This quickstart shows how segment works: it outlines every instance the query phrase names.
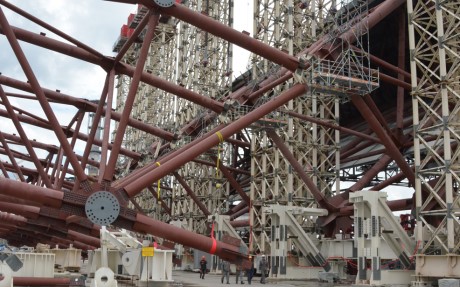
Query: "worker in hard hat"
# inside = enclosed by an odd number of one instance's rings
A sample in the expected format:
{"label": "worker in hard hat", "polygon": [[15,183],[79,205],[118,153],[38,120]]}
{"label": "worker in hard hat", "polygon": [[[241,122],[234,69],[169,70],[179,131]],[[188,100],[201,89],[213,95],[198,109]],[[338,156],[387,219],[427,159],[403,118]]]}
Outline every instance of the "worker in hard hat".
{"label": "worker in hard hat", "polygon": [[259,263],[259,269],[261,273],[261,277],[260,282],[262,284],[266,284],[266,276],[269,271],[269,264],[264,254],[262,254],[261,259],[261,260]]}
{"label": "worker in hard hat", "polygon": [[222,274],[221,281],[222,285],[224,283],[224,279],[226,279],[226,283],[229,284],[231,283],[229,283],[230,269],[230,262],[225,260],[223,260],[222,263]]}
{"label": "worker in hard hat", "polygon": [[204,279],[205,275],[207,271],[207,261],[205,256],[202,256],[201,260],[200,261],[200,278],[203,279]]}
{"label": "worker in hard hat", "polygon": [[250,263],[249,267],[246,270],[246,272],[248,284],[252,284],[251,283],[254,273],[254,262],[251,255],[250,256],[249,254],[248,259]]}

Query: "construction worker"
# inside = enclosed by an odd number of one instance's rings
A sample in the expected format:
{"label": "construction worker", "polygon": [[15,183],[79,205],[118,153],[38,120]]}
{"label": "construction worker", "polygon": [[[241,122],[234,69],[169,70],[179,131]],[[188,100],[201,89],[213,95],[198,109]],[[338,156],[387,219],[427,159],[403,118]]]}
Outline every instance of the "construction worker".
{"label": "construction worker", "polygon": [[252,257],[250,254],[248,258],[250,262],[250,265],[248,269],[246,269],[246,272],[248,284],[251,284],[252,278],[254,274],[254,263],[252,259]]}
{"label": "construction worker", "polygon": [[229,284],[230,267],[230,263],[227,261],[223,261],[222,264],[222,276],[221,281],[223,285],[224,281],[224,276],[226,279],[226,283]]}
{"label": "construction worker", "polygon": [[261,273],[261,277],[260,282],[261,284],[265,284],[266,282],[265,277],[266,279],[266,272],[267,272],[269,268],[268,261],[267,261],[265,256],[263,253],[261,260],[259,264],[259,269]]}
{"label": "construction worker", "polygon": [[207,269],[207,262],[205,256],[202,256],[201,260],[200,261],[200,278],[203,279],[204,279]]}
{"label": "construction worker", "polygon": [[236,283],[237,285],[240,279],[242,285],[243,284],[244,284],[243,278],[244,274],[242,266],[240,264],[236,264]]}

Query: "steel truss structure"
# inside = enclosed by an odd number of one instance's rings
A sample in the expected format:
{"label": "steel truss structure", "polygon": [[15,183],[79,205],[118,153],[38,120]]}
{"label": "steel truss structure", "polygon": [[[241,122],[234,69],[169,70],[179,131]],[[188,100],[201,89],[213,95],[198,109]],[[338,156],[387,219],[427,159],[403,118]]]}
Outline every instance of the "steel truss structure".
{"label": "steel truss structure", "polygon": [[[451,273],[452,269],[451,260],[457,260],[460,245],[460,240],[457,233],[460,227],[460,223],[458,215],[459,199],[458,188],[460,182],[458,160],[459,153],[458,114],[459,108],[458,99],[459,95],[460,61],[458,34],[460,23],[460,3],[448,1],[442,2],[418,2],[408,1],[409,37],[411,60],[411,77],[414,118],[415,175],[416,201],[415,206],[418,224],[417,231],[419,254],[416,259],[420,263],[426,260],[427,264],[418,264],[417,270],[423,277],[431,273],[438,276]],[[432,255],[447,255],[446,266],[442,268],[433,268],[439,266],[439,259]]]}
{"label": "steel truss structure", "polygon": [[[129,16],[125,31],[114,45],[115,57],[106,56],[4,0],[0,0],[0,32],[8,42],[27,78],[23,81],[0,74],[0,115],[15,124],[16,133],[0,132],[0,200],[0,236],[13,244],[54,243],[86,249],[97,247],[100,225],[109,225],[155,236],[207,252],[235,262],[245,262],[249,252],[279,255],[271,244],[278,234],[272,233],[272,218],[264,213],[266,205],[283,205],[303,208],[318,207],[328,212],[314,221],[299,215],[295,217],[305,232],[316,232],[327,238],[351,229],[353,208],[349,200],[349,194],[367,188],[398,193],[397,184],[406,184],[416,189],[414,197],[392,199],[388,204],[392,210],[413,210],[417,215],[417,260],[437,262],[433,254],[456,260],[459,250],[458,182],[457,177],[459,68],[458,39],[460,5],[458,1],[418,1],[412,0],[346,1],[254,0],[253,34],[233,30],[233,1],[210,1],[121,0],[111,1],[137,5],[137,12]],[[43,87],[24,52],[23,42],[103,68],[107,75],[99,100],[89,101]],[[8,9],[59,36],[58,40],[12,26],[3,12]],[[243,241],[214,236],[212,215],[227,215]],[[234,80],[232,74],[233,44],[253,53],[248,71]],[[47,143],[30,140],[25,129],[26,124],[53,131],[56,141]],[[69,124],[61,122],[51,104],[73,106],[78,110]],[[13,105],[16,98],[33,100],[43,111],[45,117]],[[418,266],[419,278],[442,276]],[[81,128],[86,112],[92,117],[86,135]],[[76,152],[76,141],[85,142],[84,152]],[[38,158],[37,150],[46,150],[46,158]],[[114,133],[110,136],[111,123],[116,121]],[[344,189],[342,181],[353,182]]]}

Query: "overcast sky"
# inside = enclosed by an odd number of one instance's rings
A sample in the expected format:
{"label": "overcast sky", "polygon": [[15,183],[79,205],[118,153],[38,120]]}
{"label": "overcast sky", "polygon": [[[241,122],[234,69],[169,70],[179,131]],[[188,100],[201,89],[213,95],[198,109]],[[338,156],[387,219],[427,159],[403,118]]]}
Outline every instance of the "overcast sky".
{"label": "overcast sky", "polygon": [[[105,55],[115,56],[111,48],[119,35],[121,26],[127,22],[128,15],[136,11],[138,6],[112,2],[89,0],[51,0],[15,1],[10,2]],[[32,68],[42,87],[54,90],[58,89],[63,93],[76,97],[90,99],[98,99],[102,90],[106,74],[100,67],[21,42],[19,42]],[[5,76],[23,81],[27,80],[5,37],[0,34],[0,72]],[[14,13],[3,6],[2,8],[10,24],[36,33],[45,32],[47,37],[65,41],[45,29]],[[235,28],[239,31],[243,30],[252,31],[252,11],[249,7],[250,0],[238,0],[235,8],[246,13],[236,13]],[[52,133],[31,126],[23,125],[29,138],[46,143],[58,145],[57,141]],[[75,108],[52,104],[61,125],[67,125],[77,111]],[[45,117],[37,102],[10,98],[12,104],[33,112],[38,116]],[[241,51],[235,46],[235,53],[239,53],[239,57],[233,57],[239,60],[234,70],[234,76],[239,76],[247,64],[248,52],[245,56],[241,56]],[[9,133],[17,133],[11,121],[5,118],[0,118],[0,130]],[[84,149],[84,144],[80,142],[76,148],[78,154]],[[3,86],[6,91],[24,93],[19,91]],[[82,128],[82,132],[87,132],[87,123]],[[48,154],[41,152],[38,156],[42,158]],[[0,155],[4,161],[5,156]]]}
{"label": "overcast sky", "polygon": [[[91,0],[45,0],[23,1],[11,0],[10,2],[93,48],[105,55],[113,55],[112,47],[119,34],[121,26],[126,23],[128,15],[136,11],[136,6],[111,2]],[[21,46],[25,53],[40,83],[44,88],[53,89],[59,89],[63,93],[78,97],[89,99],[99,99],[106,74],[102,69],[93,65],[20,42]],[[0,72],[5,76],[23,81],[27,81],[5,37],[0,34]],[[235,29],[252,32],[252,0],[236,0],[235,5]],[[37,33],[46,32],[46,37],[60,38],[3,7],[4,12],[10,24]],[[52,133],[31,126],[23,125],[29,138],[46,143],[59,145]],[[239,76],[245,70],[249,53],[245,53],[238,47],[234,47],[234,57],[238,62],[234,63],[234,77]],[[64,107],[60,105],[53,105],[61,125],[67,125],[76,112],[75,108]],[[43,113],[36,102],[14,99],[9,99],[13,104],[38,115],[44,117]],[[414,190],[396,187],[396,192],[390,192],[390,199],[403,198],[409,197]],[[7,133],[17,133],[10,119],[0,118],[0,130]],[[84,149],[84,144],[80,142],[76,148],[78,154]],[[41,152],[38,157],[43,158],[48,154]],[[86,122],[81,132],[87,132]],[[1,160],[7,160],[5,156],[0,155]],[[342,183],[342,187],[351,185],[347,183]],[[14,91],[5,87],[5,91]]]}
{"label": "overcast sky", "polygon": [[[50,0],[37,0],[33,1],[9,1],[15,5],[106,55],[112,55],[112,45],[117,38],[122,24],[126,22],[129,13],[135,11],[136,6],[109,2],[89,0],[70,1]],[[99,99],[104,82],[105,73],[100,67],[21,42],[19,42],[32,68],[42,87],[50,89],[58,89],[63,93],[78,97],[90,99]],[[0,71],[2,75],[23,81],[27,80],[5,37],[0,35]],[[36,33],[45,32],[47,37],[63,40],[62,39],[41,27],[3,7],[2,8],[10,24]],[[23,125],[29,138],[46,143],[59,145],[52,133],[26,125]],[[52,104],[61,125],[67,125],[76,112],[75,108]],[[10,98],[12,103],[41,117],[45,117],[41,109],[35,101],[21,100]],[[12,133],[17,133],[10,120],[0,117],[0,128],[3,132]],[[4,86],[5,91],[23,93],[8,88]],[[41,159],[48,154],[37,151]],[[79,143],[77,149],[84,149],[83,143]],[[86,123],[81,131],[86,133],[87,129]]]}

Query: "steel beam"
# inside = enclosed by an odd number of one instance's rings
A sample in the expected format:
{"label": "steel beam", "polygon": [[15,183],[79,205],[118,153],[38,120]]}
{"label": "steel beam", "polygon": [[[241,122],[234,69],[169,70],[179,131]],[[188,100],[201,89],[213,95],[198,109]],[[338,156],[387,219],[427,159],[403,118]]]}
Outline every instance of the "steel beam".
{"label": "steel beam", "polygon": [[138,61],[124,105],[123,110],[123,115],[120,120],[115,137],[111,153],[105,170],[102,178],[107,182],[111,182],[113,178],[118,158],[126,129],[128,125],[128,121],[131,113],[141,79],[141,75],[146,61],[150,46],[152,40],[159,20],[159,14],[153,10],[149,14],[149,21],[146,34],[140,52]]}
{"label": "steel beam", "polygon": [[[24,182],[25,182],[25,178],[20,169],[13,154],[9,148],[8,144],[5,139],[2,132],[0,132],[0,142],[1,142],[4,149],[5,153],[8,157],[13,165],[15,169],[15,171],[18,175],[19,179]],[[8,175],[5,170],[4,173],[7,178],[8,176]],[[2,170],[4,170],[4,167],[2,163]],[[2,92],[0,89],[0,95]]]}
{"label": "steel beam", "polygon": [[[26,148],[34,164],[37,171],[45,185],[49,188],[51,188],[52,184],[44,170],[44,169],[33,148],[24,130],[19,121],[18,117],[12,108],[10,104],[8,99],[5,94],[2,87],[0,85],[0,97],[8,113],[10,118],[13,122],[13,123],[21,138],[22,142]],[[2,13],[0,9],[0,23],[1,25]],[[8,145],[4,147],[8,150]],[[13,165],[18,166],[14,164],[16,163],[14,160]]]}
{"label": "steel beam", "polygon": [[201,29],[230,42],[245,49],[263,57],[288,69],[294,71],[299,68],[300,64],[298,59],[259,41],[243,33],[237,31],[209,17],[198,12],[193,11],[182,5],[177,4],[169,8],[159,8],[160,13],[169,15],[193,25]]}
{"label": "steel beam", "polygon": [[192,146],[186,145],[187,152],[168,161],[163,163],[158,167],[140,177],[134,182],[123,187],[128,196],[131,197],[142,191],[142,189],[183,165],[209,149],[217,145],[232,135],[256,121],[260,118],[291,100],[305,93],[307,89],[306,85],[297,84],[271,101],[268,102],[257,108],[251,112],[218,131],[214,136],[210,136],[200,142],[200,144]]}
{"label": "steel beam", "polygon": [[181,185],[187,193],[192,199],[205,216],[208,216],[212,214],[196,195],[187,183],[177,172],[173,172],[173,174],[176,179]]}
{"label": "steel beam", "polygon": [[[46,97],[37,79],[34,74],[32,69],[28,62],[26,57],[21,48],[18,41],[5,16],[0,6],[0,24],[21,66],[33,89],[42,108],[54,130],[55,134],[64,150],[75,172],[76,177],[80,179],[80,182],[87,181],[87,177],[84,171],[81,167],[71,147],[67,141],[66,136],[60,128],[60,125],[50,105],[47,101]],[[48,179],[48,178],[42,175],[47,186],[52,186]]]}

